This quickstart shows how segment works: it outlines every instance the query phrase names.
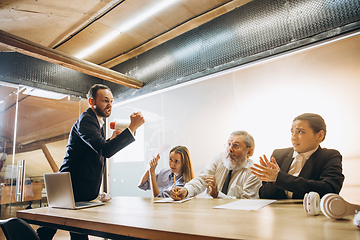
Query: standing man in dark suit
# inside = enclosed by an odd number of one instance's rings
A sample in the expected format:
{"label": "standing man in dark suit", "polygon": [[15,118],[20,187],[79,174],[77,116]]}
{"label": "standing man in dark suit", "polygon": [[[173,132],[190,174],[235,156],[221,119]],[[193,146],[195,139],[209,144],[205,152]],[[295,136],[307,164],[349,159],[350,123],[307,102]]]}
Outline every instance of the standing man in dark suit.
{"label": "standing man in dark suit", "polygon": [[[110,89],[106,85],[96,84],[89,89],[88,98],[89,108],[81,114],[79,118],[74,124],[71,130],[68,143],[65,157],[61,166],[59,172],[70,172],[72,181],[75,201],[89,201],[98,197],[100,189],[105,161],[105,158],[109,158],[135,140],[134,133],[145,121],[140,112],[134,113],[130,116],[131,123],[128,128],[123,131],[115,130],[110,138],[106,140],[104,137],[103,126],[104,123],[103,118],[107,118],[111,115],[113,96]],[[52,239],[57,230],[43,227],[38,227],[37,232],[41,240]],[[71,240],[88,239],[88,236],[70,232]]]}
{"label": "standing man in dark suit", "polygon": [[317,192],[321,197],[328,193],[334,193],[338,194],[341,190],[344,179],[342,172],[342,156],[337,150],[331,149],[321,148],[320,143],[324,140],[326,133],[326,125],[323,118],[319,115],[310,113],[306,113],[294,118],[291,130],[292,135],[291,139],[293,146],[292,148],[278,149],[274,151],[270,161],[265,157],[260,159],[260,165],[255,163],[255,167],[251,168],[253,173],[263,182],[259,192],[260,198],[271,199],[284,199],[288,198],[299,199],[303,199],[305,194],[311,191]]}

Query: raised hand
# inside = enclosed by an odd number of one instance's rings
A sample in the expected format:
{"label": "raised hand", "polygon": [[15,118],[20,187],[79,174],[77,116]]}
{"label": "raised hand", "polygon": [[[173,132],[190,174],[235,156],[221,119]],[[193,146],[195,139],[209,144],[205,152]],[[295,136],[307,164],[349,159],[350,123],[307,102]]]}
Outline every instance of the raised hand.
{"label": "raised hand", "polygon": [[152,158],[149,162],[149,171],[151,172],[155,172],[155,170],[158,164],[159,158],[160,160],[160,155],[158,154],[157,156]]}
{"label": "raised hand", "polygon": [[216,179],[214,175],[208,175],[207,177],[206,175],[205,181],[210,190],[210,193],[209,193],[213,198],[217,198],[218,196],[218,191],[217,186]]}
{"label": "raised hand", "polygon": [[141,113],[142,112],[136,112],[138,113],[134,113],[130,115],[130,118],[131,122],[129,126],[129,129],[134,133],[137,129],[139,127],[144,123],[145,123],[145,120]]}

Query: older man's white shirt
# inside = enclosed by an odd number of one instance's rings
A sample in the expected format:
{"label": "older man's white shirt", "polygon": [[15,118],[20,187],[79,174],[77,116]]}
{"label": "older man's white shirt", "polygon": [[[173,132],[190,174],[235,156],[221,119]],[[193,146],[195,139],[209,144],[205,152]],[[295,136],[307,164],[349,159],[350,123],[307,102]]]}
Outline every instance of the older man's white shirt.
{"label": "older man's white shirt", "polygon": [[205,181],[206,175],[214,175],[217,183],[217,188],[219,192],[218,197],[221,198],[254,199],[259,198],[258,192],[261,185],[261,181],[253,174],[251,172],[249,168],[253,165],[253,161],[251,159],[247,159],[245,164],[239,169],[234,169],[232,173],[231,181],[230,181],[227,195],[221,192],[222,187],[227,176],[229,171],[223,164],[223,159],[226,155],[226,152],[223,152],[216,155],[211,161],[207,163],[204,170],[201,172],[199,176],[193,179],[184,186],[188,191],[188,197],[192,197],[197,195],[201,193],[206,190],[204,197],[209,197],[209,188],[207,188],[207,184]]}

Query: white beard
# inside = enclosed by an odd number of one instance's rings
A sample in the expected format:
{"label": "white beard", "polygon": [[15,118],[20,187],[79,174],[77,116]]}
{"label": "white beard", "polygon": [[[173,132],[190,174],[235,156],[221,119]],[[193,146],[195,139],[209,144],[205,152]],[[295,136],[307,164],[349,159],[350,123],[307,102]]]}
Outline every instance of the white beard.
{"label": "white beard", "polygon": [[244,152],[244,155],[237,158],[231,158],[231,156],[225,152],[225,153],[223,156],[223,163],[225,167],[229,170],[236,170],[240,169],[244,167],[247,161],[245,160],[247,160],[246,156],[246,152]]}

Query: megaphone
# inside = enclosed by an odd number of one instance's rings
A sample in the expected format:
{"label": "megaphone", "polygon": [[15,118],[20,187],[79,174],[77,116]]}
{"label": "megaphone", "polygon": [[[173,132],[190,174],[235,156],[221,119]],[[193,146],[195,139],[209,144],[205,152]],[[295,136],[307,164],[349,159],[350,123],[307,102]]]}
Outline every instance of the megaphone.
{"label": "megaphone", "polygon": [[122,131],[128,127],[130,125],[130,121],[128,120],[117,120],[113,122],[110,122],[110,129],[116,130],[120,130]]}

